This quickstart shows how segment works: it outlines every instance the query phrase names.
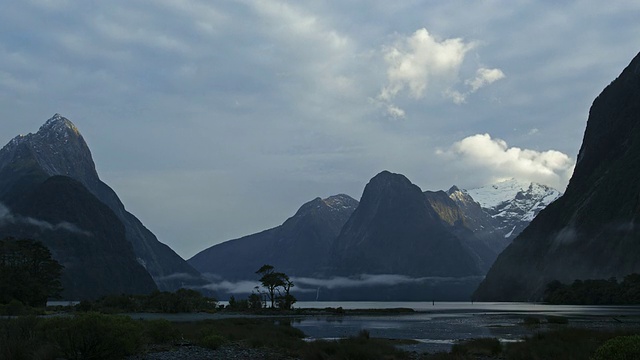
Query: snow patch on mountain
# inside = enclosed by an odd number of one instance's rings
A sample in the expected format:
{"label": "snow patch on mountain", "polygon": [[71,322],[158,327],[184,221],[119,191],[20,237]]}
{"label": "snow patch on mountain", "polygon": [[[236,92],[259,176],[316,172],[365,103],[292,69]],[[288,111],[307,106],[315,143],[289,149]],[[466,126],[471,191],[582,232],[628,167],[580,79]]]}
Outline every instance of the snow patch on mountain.
{"label": "snow patch on mountain", "polygon": [[509,179],[495,184],[467,190],[449,191],[450,197],[454,200],[460,201],[462,196],[467,195],[481,206],[483,210],[495,220],[495,226],[497,231],[503,234],[505,238],[510,239],[515,238],[535,217],[542,210],[562,195],[559,191],[545,185],[513,179]]}

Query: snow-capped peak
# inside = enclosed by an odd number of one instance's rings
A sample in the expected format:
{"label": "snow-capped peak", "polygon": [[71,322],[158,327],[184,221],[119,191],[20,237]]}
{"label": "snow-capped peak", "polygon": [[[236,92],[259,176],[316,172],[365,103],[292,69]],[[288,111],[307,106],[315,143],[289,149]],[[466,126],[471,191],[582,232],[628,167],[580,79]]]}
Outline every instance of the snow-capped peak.
{"label": "snow-capped peak", "polygon": [[467,190],[463,190],[484,208],[490,209],[495,208],[504,203],[529,194],[536,198],[544,198],[547,205],[559,197],[562,194],[558,191],[545,185],[523,181],[512,178],[495,184]]}
{"label": "snow-capped peak", "polygon": [[562,195],[559,191],[545,185],[513,179],[494,184],[469,190],[449,191],[450,198],[459,202],[469,200],[464,198],[464,194],[471,197],[476,202],[496,221],[496,229],[510,239],[518,235],[535,217],[539,212]]}

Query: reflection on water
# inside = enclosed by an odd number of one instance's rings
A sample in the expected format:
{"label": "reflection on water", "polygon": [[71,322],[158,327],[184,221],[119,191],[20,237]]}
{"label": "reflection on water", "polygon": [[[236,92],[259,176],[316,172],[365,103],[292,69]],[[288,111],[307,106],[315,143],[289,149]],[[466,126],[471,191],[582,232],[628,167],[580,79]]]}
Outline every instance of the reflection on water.
{"label": "reflection on water", "polygon": [[[405,315],[375,315],[308,317],[301,318],[292,325],[300,329],[312,339],[342,338],[355,335],[362,329],[369,330],[372,337],[418,340],[418,344],[405,347],[406,349],[422,352],[448,351],[456,340],[483,337],[495,337],[505,342],[517,341],[536,332],[564,325],[546,324],[546,316],[552,315],[569,317],[571,326],[599,328],[627,326],[632,327],[640,327],[640,307],[634,306],[563,306],[522,303],[471,303],[449,302],[445,303],[387,302],[301,302],[295,305],[299,308],[313,308],[340,307],[344,309],[411,308],[419,312]],[[523,326],[524,317],[538,317],[542,323],[539,327]]]}

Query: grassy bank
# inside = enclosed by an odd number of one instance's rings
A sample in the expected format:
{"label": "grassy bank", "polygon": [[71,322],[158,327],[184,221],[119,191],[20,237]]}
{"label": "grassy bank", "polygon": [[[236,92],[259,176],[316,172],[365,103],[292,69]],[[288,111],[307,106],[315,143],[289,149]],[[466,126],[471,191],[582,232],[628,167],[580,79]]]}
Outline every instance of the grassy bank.
{"label": "grassy bank", "polygon": [[119,359],[131,355],[161,350],[169,350],[175,346],[194,345],[214,349],[229,345],[268,350],[273,358],[334,359],[408,359],[407,354],[397,349],[393,341],[370,338],[368,332],[364,331],[350,338],[337,341],[305,341],[303,332],[294,327],[286,320],[247,318],[226,319],[176,323],[163,320],[136,320],[123,316],[94,313],[84,313],[75,315],[41,318],[31,316],[0,320],[0,359],[24,360],[65,359]]}
{"label": "grassy bank", "polygon": [[476,339],[454,345],[451,352],[435,354],[413,354],[398,350],[399,341],[371,338],[368,331],[363,330],[349,338],[333,341],[305,341],[304,334],[287,320],[272,318],[236,318],[190,322],[172,322],[165,320],[136,320],[123,316],[94,313],[79,314],[45,318],[31,316],[0,320],[0,359],[32,359],[36,360],[53,359],[120,359],[129,355],[158,351],[168,351],[184,345],[194,345],[211,349],[229,346],[265,350],[273,359],[290,358],[310,360],[377,359],[503,359],[523,360],[528,359],[621,359],[640,358],[640,336],[628,331],[599,331],[566,327],[548,332],[540,332],[518,343],[501,344],[497,339]]}

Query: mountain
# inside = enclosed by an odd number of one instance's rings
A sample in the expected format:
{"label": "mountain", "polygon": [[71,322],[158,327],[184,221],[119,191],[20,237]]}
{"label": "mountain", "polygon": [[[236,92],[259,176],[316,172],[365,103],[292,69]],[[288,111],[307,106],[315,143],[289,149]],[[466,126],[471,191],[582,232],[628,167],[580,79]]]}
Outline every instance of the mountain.
{"label": "mountain", "polygon": [[336,195],[325,199],[317,198],[301,206],[294,216],[288,219],[281,225],[265,231],[215,245],[197,254],[187,261],[201,273],[208,273],[226,280],[248,280],[256,278],[255,271],[265,264],[269,264],[291,276],[317,276],[325,272],[328,264],[330,247],[344,224],[358,205],[357,201],[346,195]]}
{"label": "mountain", "polygon": [[459,208],[462,213],[465,226],[473,231],[476,237],[483,240],[487,246],[493,250],[497,256],[537,215],[544,208],[561,196],[560,192],[550,187],[536,183],[511,179],[482,187],[465,190],[454,186],[446,192]]}
{"label": "mountain", "polygon": [[124,226],[110,209],[89,192],[82,184],[68,177],[54,176],[44,180],[30,181],[24,177],[19,196],[3,199],[8,201],[0,208],[0,237],[28,238],[42,241],[50,250],[54,259],[64,266],[61,281],[63,288],[62,296],[66,299],[81,299],[96,298],[104,295],[125,293],[132,294],[149,293],[157,289],[153,279],[137,261],[131,245],[126,239]]}
{"label": "mountain", "polygon": [[[448,191],[423,191],[402,175],[383,171],[370,180],[365,188],[360,203],[344,194],[323,199],[317,198],[301,206],[295,215],[279,226],[262,232],[212,246],[189,259],[190,265],[212,278],[212,288],[235,291],[246,281],[256,281],[255,271],[263,264],[269,264],[291,276],[296,284],[297,297],[309,300],[423,300],[428,299],[467,300],[500,252],[510,240],[497,226],[505,227],[503,218],[491,214],[492,208],[484,208],[470,196],[468,191],[454,187]],[[498,205],[502,208],[515,208],[516,204],[530,211],[540,202],[539,196],[532,196],[530,190],[540,188],[533,183],[504,198]]]}
{"label": "mountain", "polygon": [[[495,260],[499,253],[503,248],[504,238],[498,235],[492,226],[493,220],[481,207],[468,196],[467,202],[469,209],[462,206],[457,202],[458,198],[450,196],[447,192],[441,191],[425,191],[424,194],[426,199],[429,204],[436,212],[440,218],[444,226],[461,241],[462,245],[466,247],[470,252],[476,256],[480,268],[486,273],[491,265]],[[479,224],[485,220],[487,223],[486,227]],[[478,212],[474,212],[474,204],[477,208]]]}
{"label": "mountain", "polygon": [[497,231],[503,234],[506,239],[513,240],[537,215],[544,208],[561,196],[560,192],[548,186],[536,183],[520,181],[515,179],[511,179],[483,187],[463,191],[471,197],[493,218],[497,221],[495,227]]}
{"label": "mountain", "polygon": [[479,300],[539,300],[547,283],[552,280],[571,282],[577,279],[586,279],[620,277],[640,271],[640,229],[638,219],[640,212],[640,117],[640,54],[638,54],[616,79],[595,99],[590,109],[586,128],[574,172],[564,195],[544,209],[498,258],[475,293],[475,298]]}
{"label": "mountain", "polygon": [[342,229],[333,246],[332,253],[337,262],[337,274],[342,275],[367,274],[396,274],[414,277],[439,276],[444,277],[459,277],[479,275],[483,274],[482,266],[477,255],[471,252],[453,232],[446,226],[421,189],[402,175],[383,171],[370,180],[365,188],[359,205]]}
{"label": "mountain", "polygon": [[148,271],[161,290],[174,290],[186,283],[201,283],[198,272],[189,265],[166,245],[161,243],[157,239],[135,216],[128,212],[114,191],[99,178],[88,146],[74,123],[58,114],[54,114],[35,134],[21,135],[14,138],[0,151],[0,201],[10,202],[21,195],[21,190],[27,178],[42,181],[49,177],[58,175],[72,178],[81,184],[100,201],[106,205],[124,225],[126,239],[130,242],[138,262]]}

